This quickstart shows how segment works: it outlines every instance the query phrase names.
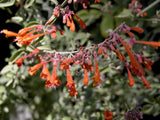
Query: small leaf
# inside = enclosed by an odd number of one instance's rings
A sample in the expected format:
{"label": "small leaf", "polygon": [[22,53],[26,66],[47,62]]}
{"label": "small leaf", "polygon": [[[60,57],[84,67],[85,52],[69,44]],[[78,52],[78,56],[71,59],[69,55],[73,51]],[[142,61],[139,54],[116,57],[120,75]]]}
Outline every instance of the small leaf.
{"label": "small leaf", "polygon": [[97,4],[93,4],[89,6],[91,7],[90,8],[98,9],[101,10],[102,6],[103,5]]}
{"label": "small leaf", "polygon": [[0,86],[0,94],[4,92],[5,92],[5,87],[4,86]]}
{"label": "small leaf", "polygon": [[25,3],[24,7],[27,8],[28,8],[33,5],[33,3],[36,1],[34,0],[27,0]]}
{"label": "small leaf", "polygon": [[7,1],[3,2],[1,0],[0,5],[0,7],[3,8],[4,7],[8,7],[14,5],[15,1],[16,0],[8,0],[10,1],[5,2]]}
{"label": "small leaf", "polygon": [[133,15],[131,10],[125,9],[117,16],[115,16],[121,18],[128,17],[132,17]]}
{"label": "small leaf", "polygon": [[57,6],[58,5],[58,1],[56,0],[49,0],[52,2]]}
{"label": "small leaf", "polygon": [[15,16],[11,18],[11,21],[17,23],[19,23],[23,21],[23,18],[19,16]]}
{"label": "small leaf", "polygon": [[99,10],[92,9],[88,12],[87,10],[82,10],[78,12],[77,13],[77,14],[86,24],[88,26],[93,23],[102,16],[102,12]]}
{"label": "small leaf", "polygon": [[109,15],[106,15],[106,16],[102,18],[102,21],[100,25],[100,29],[102,36],[107,37],[105,36],[109,35],[109,33],[113,30],[114,26],[114,20],[113,16]]}
{"label": "small leaf", "polygon": [[50,45],[45,45],[43,46],[36,47],[40,50],[50,50],[52,49],[48,46]]}
{"label": "small leaf", "polygon": [[6,65],[1,71],[1,74],[5,74],[10,71],[12,70],[13,65],[11,64]]}
{"label": "small leaf", "polygon": [[33,26],[34,25],[38,25],[40,23],[36,21],[31,21],[33,22],[29,22],[25,27]]}
{"label": "small leaf", "polygon": [[11,63],[15,62],[18,58],[22,57],[22,56],[24,53],[24,49],[20,49],[14,53],[9,60]]}
{"label": "small leaf", "polygon": [[111,70],[111,68],[107,65],[108,66],[103,67],[100,71],[101,75],[102,74],[106,73]]}

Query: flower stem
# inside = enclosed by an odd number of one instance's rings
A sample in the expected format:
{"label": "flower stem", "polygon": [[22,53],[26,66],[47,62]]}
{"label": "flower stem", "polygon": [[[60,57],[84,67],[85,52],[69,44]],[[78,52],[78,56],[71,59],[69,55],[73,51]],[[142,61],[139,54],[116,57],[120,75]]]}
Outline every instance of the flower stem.
{"label": "flower stem", "polygon": [[147,7],[146,8],[142,10],[142,14],[143,13],[147,11],[153,7],[160,2],[160,0],[157,0],[155,1]]}
{"label": "flower stem", "polygon": [[67,4],[68,0],[66,0],[61,4],[61,8],[62,8]]}

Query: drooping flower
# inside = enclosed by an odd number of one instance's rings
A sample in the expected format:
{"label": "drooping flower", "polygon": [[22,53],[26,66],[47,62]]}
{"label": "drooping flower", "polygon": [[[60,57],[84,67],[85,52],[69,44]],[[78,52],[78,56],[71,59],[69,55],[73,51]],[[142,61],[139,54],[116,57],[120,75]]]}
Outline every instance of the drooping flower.
{"label": "drooping flower", "polygon": [[86,24],[74,13],[72,14],[76,17],[80,24],[80,27],[84,29],[86,28]]}
{"label": "drooping flower", "polygon": [[151,88],[148,81],[146,80],[144,76],[141,76],[141,80],[143,81],[145,87],[146,86],[147,88]]}
{"label": "drooping flower", "polygon": [[104,113],[104,119],[107,120],[112,120],[113,118],[113,112],[112,112],[108,110],[107,109]]}
{"label": "drooping flower", "polygon": [[117,55],[121,61],[125,61],[125,58],[123,54],[118,51],[120,50],[116,49],[115,51]]}
{"label": "drooping flower", "polygon": [[57,27],[52,25],[51,28],[52,26],[52,30],[47,31],[51,34],[52,39],[53,38],[56,38],[56,30],[58,30],[62,36],[63,35],[64,35],[63,31]]}
{"label": "drooping flower", "polygon": [[84,77],[83,81],[84,85],[88,85],[88,80],[89,80],[86,68],[84,71]]}
{"label": "drooping flower", "polygon": [[43,64],[43,68],[41,73],[40,76],[42,79],[49,79],[50,78],[50,74],[46,64]]}
{"label": "drooping flower", "polygon": [[32,51],[31,55],[35,55],[35,54],[39,53],[40,50],[37,48],[36,48]]}
{"label": "drooping flower", "polygon": [[131,70],[133,74],[134,72],[138,74],[140,76],[145,75],[145,73],[141,65],[139,64],[134,56],[124,41],[120,38],[119,39],[120,41],[124,47],[129,56],[131,63],[132,67]]}
{"label": "drooping flower", "polygon": [[61,82],[58,77],[56,73],[57,70],[58,60],[55,60],[53,63],[53,72],[51,77],[51,81],[52,81],[54,86],[58,86],[62,83]]}
{"label": "drooping flower", "polygon": [[29,56],[24,56],[15,61],[15,65],[16,63],[18,67],[21,67],[22,65],[23,60],[27,58]]}
{"label": "drooping flower", "polygon": [[151,70],[153,68],[151,67],[153,64],[154,63],[146,58],[147,57],[142,56],[142,62],[148,70]]}
{"label": "drooping flower", "polygon": [[84,62],[83,63],[81,66],[82,68],[88,71],[93,71],[94,70],[92,64],[90,64],[90,65]]}
{"label": "drooping flower", "polygon": [[94,80],[93,85],[94,86],[99,86],[99,85],[102,81],[100,78],[100,73],[97,61],[97,56],[96,52],[94,52],[95,62],[95,73],[93,77],[90,79]]}
{"label": "drooping flower", "polygon": [[21,67],[22,64],[24,59],[25,59],[32,56],[33,55],[37,54],[39,51],[39,49],[37,48],[33,50],[32,53],[31,53],[28,55],[22,57],[15,61],[15,65],[16,63],[18,67]]}
{"label": "drooping flower", "polygon": [[129,84],[129,86],[133,86],[135,83],[135,82],[130,71],[128,67],[126,67],[127,69],[129,80],[128,86]]}
{"label": "drooping flower", "polygon": [[76,17],[80,24],[80,27],[83,29],[87,28],[86,27],[85,23],[72,11],[68,8],[70,7],[66,7],[65,11],[62,12],[63,16],[63,23],[67,25],[67,26],[71,28],[70,29],[71,31],[75,31],[75,26],[72,16],[73,15]]}
{"label": "drooping flower", "polygon": [[31,66],[28,70],[28,72],[32,77],[35,73],[36,75],[36,72],[47,62],[42,62],[38,64],[37,64],[32,67]]}
{"label": "drooping flower", "polygon": [[70,57],[72,58],[65,59],[60,61],[59,69],[60,68],[62,70],[63,70],[69,69],[69,66],[73,61],[75,57]]}
{"label": "drooping flower", "polygon": [[74,96],[75,98],[78,93],[78,91],[76,91],[75,87],[75,83],[74,82],[71,74],[68,68],[67,71],[67,84],[66,85],[70,91],[69,92],[71,97],[73,97]]}

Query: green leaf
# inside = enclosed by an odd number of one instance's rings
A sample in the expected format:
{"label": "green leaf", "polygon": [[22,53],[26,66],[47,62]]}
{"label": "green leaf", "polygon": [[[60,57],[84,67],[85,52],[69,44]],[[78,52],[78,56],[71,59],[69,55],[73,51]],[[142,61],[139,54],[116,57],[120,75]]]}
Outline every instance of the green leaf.
{"label": "green leaf", "polygon": [[8,7],[14,5],[15,1],[16,0],[10,0],[6,2],[7,1],[3,2],[4,0],[0,2],[0,6],[1,8],[6,7]]}
{"label": "green leaf", "polygon": [[49,45],[43,45],[45,46],[42,46],[36,47],[40,50],[51,50],[51,49]]}
{"label": "green leaf", "polygon": [[27,8],[28,8],[33,5],[33,3],[36,1],[34,0],[27,0],[25,3],[24,7]]}
{"label": "green leaf", "polygon": [[108,34],[109,36],[109,34],[114,28],[114,17],[110,15],[106,15],[106,16],[102,18],[102,21],[100,25],[100,31],[102,35],[102,36],[106,37]]}
{"label": "green leaf", "polygon": [[11,22],[18,23],[22,22],[23,20],[23,18],[19,16],[15,16],[11,18]]}
{"label": "green leaf", "polygon": [[12,64],[8,64],[10,65],[6,65],[1,71],[1,74],[5,74],[10,71],[12,70],[13,65]]}
{"label": "green leaf", "polygon": [[99,10],[91,9],[90,11],[89,9],[89,13],[87,10],[82,10],[78,12],[77,13],[77,14],[86,24],[88,26],[93,23],[102,16],[102,12]]}
{"label": "green leaf", "polygon": [[128,9],[124,9],[118,16],[115,17],[124,18],[129,17],[133,17],[132,11]]}
{"label": "green leaf", "polygon": [[24,49],[20,49],[18,50],[13,54],[9,60],[11,63],[15,62],[18,58],[22,57],[22,56],[24,53]]}
{"label": "green leaf", "polygon": [[5,92],[5,87],[4,86],[0,86],[0,94],[4,92]]}
{"label": "green leaf", "polygon": [[90,8],[93,8],[101,10],[102,6],[103,5],[97,4],[94,4],[90,5]]}
{"label": "green leaf", "polygon": [[108,66],[103,67],[100,71],[101,75],[102,74],[106,73],[111,70],[111,68],[107,65]]}
{"label": "green leaf", "polygon": [[38,25],[39,23],[40,22],[33,21],[31,22],[30,22],[26,25],[24,26],[27,27],[35,25]]}
{"label": "green leaf", "polygon": [[57,6],[58,5],[58,1],[56,0],[49,0],[52,2]]}

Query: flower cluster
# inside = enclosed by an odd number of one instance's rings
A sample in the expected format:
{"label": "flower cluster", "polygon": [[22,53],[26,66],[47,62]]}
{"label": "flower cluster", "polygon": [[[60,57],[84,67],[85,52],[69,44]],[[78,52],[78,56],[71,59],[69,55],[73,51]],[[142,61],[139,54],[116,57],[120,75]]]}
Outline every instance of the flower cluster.
{"label": "flower cluster", "polygon": [[145,12],[143,13],[141,9],[142,8],[142,4],[138,1],[136,0],[132,0],[132,1],[129,5],[129,9],[130,9],[134,12],[132,13],[137,13],[141,16],[147,16],[147,13]]}
{"label": "flower cluster", "polygon": [[51,23],[55,18],[56,17],[60,17],[61,14],[63,17],[63,24],[65,24],[69,27],[71,31],[75,31],[75,25],[73,20],[72,15],[76,17],[76,18],[79,22],[80,23],[80,27],[83,29],[87,28],[86,27],[85,23],[72,11],[69,9],[69,6],[66,6],[65,9],[61,9],[61,5],[59,5],[55,7],[52,14],[54,15],[46,22],[45,26]]}
{"label": "flower cluster", "polygon": [[113,112],[112,112],[108,110],[107,109],[104,113],[104,119],[107,120],[112,120],[113,118]]}
{"label": "flower cluster", "polygon": [[141,112],[140,112],[142,108],[141,107],[137,105],[134,109],[131,110],[124,114],[124,116],[125,120],[136,120],[143,119],[143,116]]}
{"label": "flower cluster", "polygon": [[[54,87],[55,88],[61,85],[61,81],[59,79],[57,75],[57,70],[62,70],[66,71],[67,77],[66,86],[69,90],[69,96],[76,96],[78,93],[75,86],[75,83],[72,77],[70,70],[72,64],[79,65],[84,71],[83,85],[88,85],[89,79],[88,72],[93,72],[94,70],[94,75],[91,79],[93,80],[93,86],[99,86],[102,81],[100,77],[100,72],[97,59],[97,55],[103,55],[106,59],[108,56],[108,51],[112,51],[117,55],[121,62],[126,68],[128,73],[129,81],[128,86],[132,86],[136,83],[131,74],[139,76],[144,84],[147,88],[151,88],[148,81],[145,78],[145,73],[142,64],[149,70],[151,70],[151,66],[153,63],[144,56],[143,53],[138,54],[134,54],[131,49],[133,44],[137,43],[140,44],[144,44],[152,46],[156,48],[160,47],[160,43],[158,42],[136,41],[135,36],[132,32],[133,31],[140,33],[143,33],[143,29],[138,27],[130,27],[123,23],[117,27],[114,31],[109,34],[109,38],[105,39],[103,42],[98,44],[91,47],[81,47],[78,51],[66,52],[62,52],[52,51],[52,53],[45,51],[42,52],[46,54],[39,53],[39,49],[36,48],[33,52],[16,60],[15,62],[20,68],[24,59],[33,57],[37,55],[39,59],[39,63],[29,68],[28,72],[31,76],[35,74],[42,67],[43,67],[42,71],[40,75],[41,78],[46,80],[45,86],[50,88]],[[36,39],[47,34],[50,34],[52,38],[56,38],[56,29],[63,35],[64,34],[62,30],[55,26],[51,25],[55,18],[61,15],[63,16],[63,23],[70,27],[70,30],[73,31],[75,30],[75,25],[73,21],[72,14],[76,17],[80,24],[81,28],[85,29],[86,27],[85,23],[72,11],[71,11],[67,5],[64,9],[61,9],[61,5],[59,5],[54,8],[52,17],[47,21],[45,25],[37,25],[21,29],[18,33],[6,30],[3,30],[0,32],[6,34],[6,37],[16,37],[15,41],[19,44],[24,45],[24,44],[29,45]],[[129,61],[121,52],[119,48],[119,44],[123,46],[129,57]],[[129,35],[130,41],[125,41],[120,35],[121,31],[122,32]],[[46,65],[51,61],[53,65],[53,71],[51,75]],[[91,59],[91,58],[94,58],[94,68]],[[131,4],[135,4],[137,2],[133,0]],[[68,55],[72,55],[72,57],[68,57]],[[81,2],[87,2],[86,0]],[[99,2],[98,0],[95,2]]]}
{"label": "flower cluster", "polygon": [[48,33],[38,33],[37,35],[37,32],[40,32],[42,30],[42,26],[41,25],[37,25],[29,27],[19,30],[19,32],[17,33],[10,31],[9,31],[5,29],[0,32],[6,34],[6,38],[11,37],[16,37],[15,41],[17,41],[19,45],[20,44],[22,45],[26,44],[29,45],[33,40],[37,38],[45,35],[46,34]]}

